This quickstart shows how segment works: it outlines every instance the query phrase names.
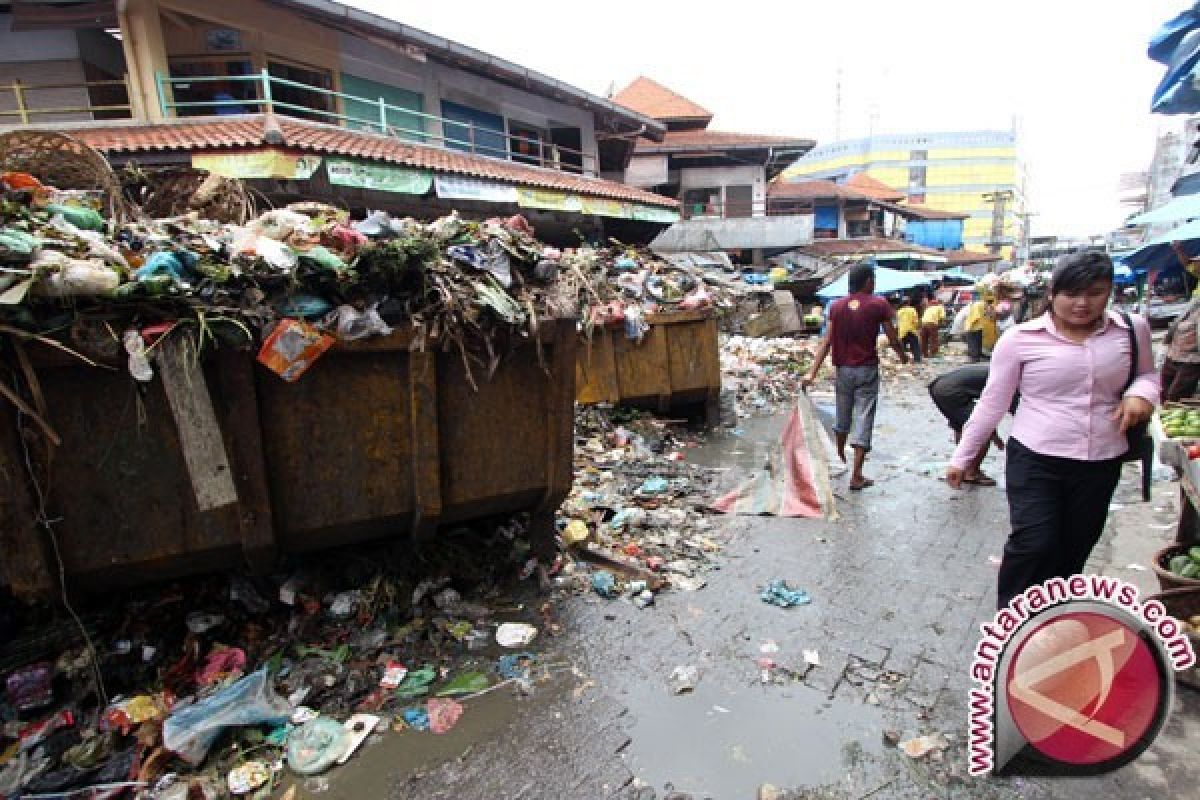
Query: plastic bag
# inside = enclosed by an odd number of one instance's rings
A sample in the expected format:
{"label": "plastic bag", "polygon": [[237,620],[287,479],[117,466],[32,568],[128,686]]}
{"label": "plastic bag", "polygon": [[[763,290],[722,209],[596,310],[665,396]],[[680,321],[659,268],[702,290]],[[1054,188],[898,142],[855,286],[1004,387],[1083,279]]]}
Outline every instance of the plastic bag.
{"label": "plastic bag", "polygon": [[63,298],[104,295],[117,289],[120,282],[119,274],[109,267],[98,261],[65,258],[64,260],[40,258],[48,253],[43,251],[33,265],[35,270],[58,261],[59,268],[41,279],[35,288],[35,292],[40,295]]}
{"label": "plastic bag", "polygon": [[299,261],[304,264],[313,265],[325,270],[341,273],[348,269],[347,265],[341,258],[322,246],[315,246],[299,255]]}
{"label": "plastic bag", "polygon": [[212,744],[226,728],[264,724],[282,724],[290,718],[291,710],[287,702],[276,694],[270,683],[266,669],[260,669],[214,695],[182,709],[168,717],[163,726],[163,743],[166,748],[193,766],[203,762]]}
{"label": "plastic bag", "polygon": [[310,232],[310,219],[306,216],[295,211],[284,209],[274,209],[263,214],[251,224],[252,229],[261,236],[278,241],[282,241],[297,231],[304,232]]}
{"label": "plastic bag", "polygon": [[331,312],[332,304],[323,298],[314,295],[298,294],[290,297],[278,307],[278,311],[285,316],[311,319],[325,316]]}
{"label": "plastic bag", "polygon": [[287,762],[292,771],[302,775],[315,775],[327,770],[345,754],[350,744],[351,734],[339,723],[330,717],[319,717],[306,723],[291,733],[287,745]]}
{"label": "plastic bag", "polygon": [[134,274],[135,279],[141,282],[154,278],[165,276],[170,277],[175,283],[185,287],[189,285],[197,278],[193,269],[198,261],[198,255],[185,250],[178,251],[160,251],[152,253],[147,257],[142,267],[136,270]]}
{"label": "plastic bag", "polygon": [[57,204],[50,204],[45,209],[53,215],[60,215],[69,223],[82,230],[103,231],[105,227],[105,221],[101,215],[93,209],[81,206]]}
{"label": "plastic bag", "polygon": [[153,379],[154,373],[146,355],[145,344],[139,332],[135,329],[128,329],[123,335],[123,343],[128,356],[128,369],[132,377],[139,382],[147,382]]}
{"label": "plastic bag", "polygon": [[387,325],[373,306],[364,311],[360,311],[349,305],[342,305],[327,315],[322,322],[325,327],[336,331],[337,338],[344,341],[351,341],[375,335],[390,335],[393,329]]}
{"label": "plastic bag", "polygon": [[646,321],[644,312],[640,306],[628,306],[625,311],[624,325],[626,338],[636,341],[641,341],[645,336],[649,329],[649,325]]}

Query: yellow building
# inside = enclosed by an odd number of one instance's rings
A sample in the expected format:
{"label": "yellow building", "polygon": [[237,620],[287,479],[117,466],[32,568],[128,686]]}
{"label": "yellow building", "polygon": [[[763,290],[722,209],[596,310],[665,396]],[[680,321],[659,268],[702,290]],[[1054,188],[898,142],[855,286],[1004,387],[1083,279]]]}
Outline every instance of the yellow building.
{"label": "yellow building", "polygon": [[1020,214],[1024,209],[1024,172],[1017,154],[1016,133],[1004,131],[978,131],[876,136],[865,139],[842,141],[818,146],[786,170],[778,180],[828,179],[840,183],[856,173],[863,173],[906,195],[908,203],[924,204],[934,209],[966,213],[963,247],[974,250],[987,251],[996,240],[994,228],[995,204],[988,199],[999,196],[1004,208],[1002,229],[999,254],[1010,261],[1021,237]]}

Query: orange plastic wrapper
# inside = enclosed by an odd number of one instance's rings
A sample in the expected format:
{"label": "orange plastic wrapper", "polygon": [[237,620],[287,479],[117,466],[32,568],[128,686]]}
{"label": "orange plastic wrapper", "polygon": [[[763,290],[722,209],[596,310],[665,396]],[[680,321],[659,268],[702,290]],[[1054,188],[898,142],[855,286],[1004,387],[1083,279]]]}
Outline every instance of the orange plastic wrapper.
{"label": "orange plastic wrapper", "polygon": [[29,189],[35,189],[42,188],[42,184],[38,179],[27,173],[19,172],[5,172],[0,175],[0,181],[11,190],[17,191]]}
{"label": "orange plastic wrapper", "polygon": [[312,326],[299,320],[289,318],[282,321],[264,342],[256,360],[290,383],[298,380],[326,350],[334,344],[335,338],[322,333]]}

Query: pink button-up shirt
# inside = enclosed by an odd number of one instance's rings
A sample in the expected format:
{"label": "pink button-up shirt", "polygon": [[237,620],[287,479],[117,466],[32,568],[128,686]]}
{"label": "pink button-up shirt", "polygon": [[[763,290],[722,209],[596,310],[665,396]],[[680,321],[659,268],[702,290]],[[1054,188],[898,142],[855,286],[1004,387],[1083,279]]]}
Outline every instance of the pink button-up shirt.
{"label": "pink button-up shirt", "polygon": [[1112,417],[1123,396],[1138,396],[1157,406],[1160,396],[1160,379],[1154,368],[1150,330],[1147,321],[1139,315],[1131,316],[1138,343],[1139,363],[1135,382],[1125,391],[1129,374],[1131,350],[1128,329],[1119,314],[1109,311],[1103,327],[1079,344],[1059,334],[1049,313],[1016,326],[999,339],[992,356],[987,384],[965,429],[951,462],[954,467],[965,468],[985,443],[1009,408],[1015,391],[1021,394],[1010,435],[1039,454],[1093,462],[1118,457],[1128,450],[1127,440]]}

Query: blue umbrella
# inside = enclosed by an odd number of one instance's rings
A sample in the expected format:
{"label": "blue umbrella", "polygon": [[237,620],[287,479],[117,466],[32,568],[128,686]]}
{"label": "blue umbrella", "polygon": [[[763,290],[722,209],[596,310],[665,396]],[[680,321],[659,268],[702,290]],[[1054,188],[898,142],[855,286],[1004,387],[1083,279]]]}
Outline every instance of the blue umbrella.
{"label": "blue umbrella", "polygon": [[1166,73],[1153,93],[1151,107],[1153,112],[1169,114],[1192,113],[1200,109],[1200,93],[1194,86],[1195,79],[1200,76],[1200,3],[1169,21],[1152,38],[1148,48],[1149,57],[1167,65]]}
{"label": "blue umbrella", "polygon": [[[919,271],[910,271],[896,270],[878,266],[875,270],[875,294],[888,294],[907,290],[921,286],[932,286],[933,279],[929,274]],[[817,292],[817,296],[826,300],[845,296],[849,294],[848,283],[848,275],[844,275]]]}
{"label": "blue umbrella", "polygon": [[1186,258],[1200,256],[1200,220],[1194,220],[1146,242],[1131,253],[1121,258],[1122,263],[1136,270],[1152,271],[1174,266],[1181,266],[1178,251]]}

